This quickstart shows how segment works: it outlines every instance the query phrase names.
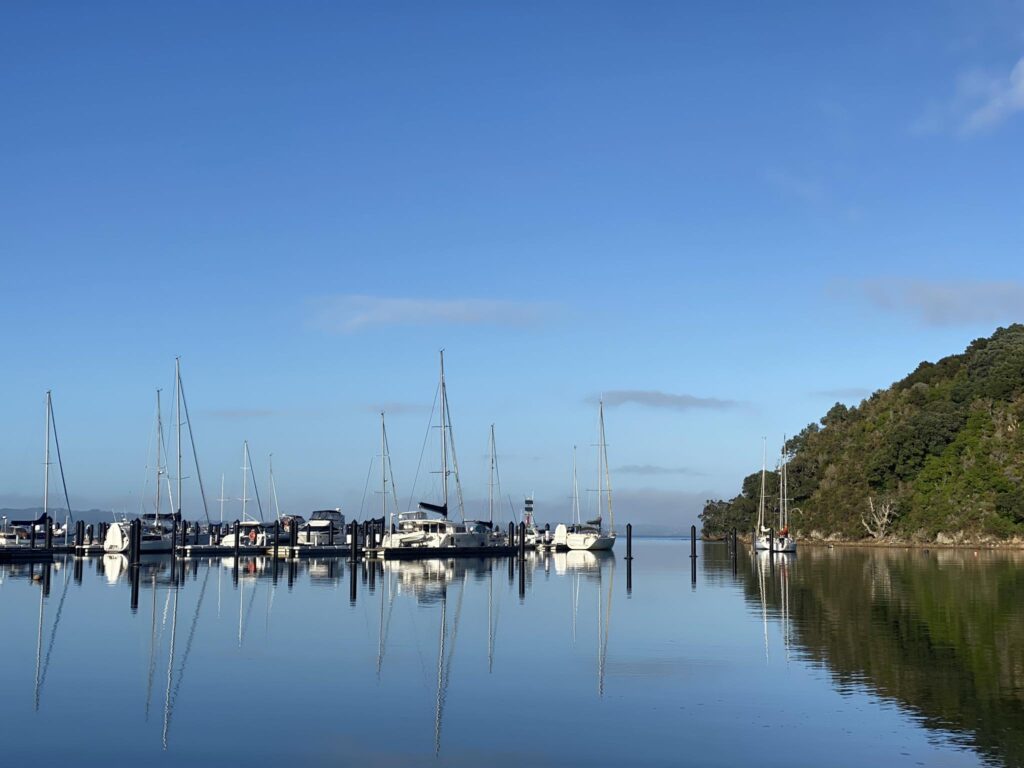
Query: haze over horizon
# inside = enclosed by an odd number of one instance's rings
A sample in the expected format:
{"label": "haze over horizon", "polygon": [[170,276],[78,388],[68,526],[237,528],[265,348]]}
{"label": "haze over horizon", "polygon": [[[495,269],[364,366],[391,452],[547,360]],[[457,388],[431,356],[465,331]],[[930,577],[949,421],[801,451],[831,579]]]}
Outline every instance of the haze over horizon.
{"label": "haze over horizon", "polygon": [[[172,432],[173,358],[179,354],[211,514],[225,473],[227,497],[239,497],[242,439],[248,439],[265,509],[269,452],[284,512],[341,506],[348,516],[376,514],[379,411],[385,409],[400,504],[436,494],[430,443],[412,495],[443,349],[468,516],[486,511],[488,425],[495,423],[503,490],[516,505],[533,493],[541,522],[568,517],[573,444],[579,447],[581,489],[594,487],[597,398],[603,395],[618,522],[686,529],[707,498],[733,496],[745,474],[760,466],[762,434],[772,448],[840,401],[850,403],[1006,324],[1024,319],[1024,152],[1024,4],[1013,2],[783,6],[569,3],[557,5],[222,6],[185,2],[173,6],[25,4],[0,9],[0,139],[6,148],[0,192],[4,374],[0,379],[0,508],[41,504],[45,390],[52,389],[72,508],[138,509],[151,456],[155,388],[163,388],[165,429]],[[191,519],[201,512],[191,468],[183,507]]]}

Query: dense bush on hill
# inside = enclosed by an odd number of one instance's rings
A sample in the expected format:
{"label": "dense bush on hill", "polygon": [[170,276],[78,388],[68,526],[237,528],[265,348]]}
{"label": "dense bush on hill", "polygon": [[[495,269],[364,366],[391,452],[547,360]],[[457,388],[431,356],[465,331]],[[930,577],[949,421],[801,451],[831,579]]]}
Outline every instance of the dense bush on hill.
{"label": "dense bush on hill", "polygon": [[[1024,325],[1016,324],[971,343],[965,351],[934,363],[922,362],[912,374],[888,388],[874,393],[856,408],[836,403],[819,422],[810,424],[787,443],[791,525],[800,537],[815,535],[852,539],[869,535],[862,521],[871,517],[870,499],[876,510],[887,504],[892,513],[885,536],[930,541],[940,535],[1007,538],[1024,534],[1024,349]],[[708,500],[701,517],[705,536],[714,537],[734,528],[749,532],[755,521],[760,485],[760,471],[745,478],[740,495],[728,501]],[[777,509],[778,497],[776,472],[769,473],[768,508]]]}

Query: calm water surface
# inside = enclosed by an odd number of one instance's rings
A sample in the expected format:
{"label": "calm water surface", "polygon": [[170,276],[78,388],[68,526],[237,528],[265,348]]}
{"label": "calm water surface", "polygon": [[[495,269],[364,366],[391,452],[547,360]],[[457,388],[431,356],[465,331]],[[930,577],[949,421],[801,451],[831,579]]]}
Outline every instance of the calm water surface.
{"label": "calm water surface", "polygon": [[268,560],[206,559],[172,567],[168,558],[142,563],[135,610],[129,573],[121,557],[59,560],[53,567],[0,566],[0,732],[7,766],[29,759],[90,765],[139,760],[148,764],[481,765],[928,765],[1024,765],[1024,554],[806,548],[795,558],[739,555],[734,567],[723,544],[700,545],[696,586],[691,585],[689,541],[637,540],[630,582],[622,555],[531,555],[522,576],[504,560],[358,564],[313,560],[274,569]]}

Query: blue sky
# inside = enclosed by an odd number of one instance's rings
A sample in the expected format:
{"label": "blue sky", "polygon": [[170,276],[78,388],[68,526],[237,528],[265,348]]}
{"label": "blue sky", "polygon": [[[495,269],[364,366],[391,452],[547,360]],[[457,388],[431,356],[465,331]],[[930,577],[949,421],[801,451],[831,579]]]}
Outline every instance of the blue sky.
{"label": "blue sky", "polygon": [[[174,355],[181,355],[205,481],[239,495],[242,439],[249,439],[261,483],[272,451],[282,507],[299,511],[338,505],[357,515],[378,438],[377,409],[387,408],[396,480],[404,502],[411,490],[436,382],[437,349],[447,349],[450,392],[465,495],[477,506],[486,493],[487,429],[496,423],[504,490],[516,500],[533,491],[541,519],[557,519],[568,510],[572,444],[578,444],[585,479],[595,472],[596,394],[606,393],[609,451],[619,514],[637,523],[688,525],[705,497],[731,495],[759,461],[762,434],[774,443],[823,414],[836,398],[849,402],[1024,315],[1024,5],[1018,2],[870,4],[587,3],[361,5],[328,3],[6,4],[0,12],[0,222],[2,371],[0,378],[0,507],[37,505],[42,492],[43,392],[52,388],[73,505],[137,509],[143,489],[156,386],[171,394]],[[186,515],[198,499],[192,478],[186,482]]]}

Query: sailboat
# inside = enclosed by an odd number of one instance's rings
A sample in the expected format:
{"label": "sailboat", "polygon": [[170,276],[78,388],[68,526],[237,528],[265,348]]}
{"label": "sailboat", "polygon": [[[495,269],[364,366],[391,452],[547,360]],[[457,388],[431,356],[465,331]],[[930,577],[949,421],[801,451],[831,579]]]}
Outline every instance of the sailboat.
{"label": "sailboat", "polygon": [[52,536],[64,536],[67,531],[67,522],[62,528],[51,520],[49,504],[49,477],[51,436],[56,449],[64,494],[69,516],[70,509],[53,411],[51,391],[47,390],[46,395],[46,439],[44,457],[44,481],[43,508],[40,517],[34,520],[13,520],[8,522],[5,517],[3,528],[0,532],[0,547],[32,547],[45,545],[47,526],[49,526]]}
{"label": "sailboat", "polygon": [[789,458],[786,450],[784,437],[780,460],[779,524],[779,528],[774,547],[775,551],[785,553],[795,553],[797,548],[796,539],[790,534],[788,516],[789,512],[788,501],[788,462]]}
{"label": "sailboat", "polygon": [[[142,522],[141,543],[141,551],[151,553],[170,552],[173,546],[172,537],[173,525],[177,518],[170,511],[164,512],[161,507],[164,481],[167,473],[163,455],[164,437],[161,404],[161,389],[156,389],[156,460],[155,471],[156,475],[154,512],[139,515]],[[126,553],[130,547],[130,525],[126,520],[115,523],[109,527],[103,543],[104,551],[109,554]],[[170,498],[169,480],[167,492]],[[170,505],[173,509],[173,499]]]}
{"label": "sailboat", "polygon": [[770,535],[770,529],[765,524],[766,482],[766,437],[763,437],[763,455],[760,492],[757,521],[754,540],[754,548],[756,551],[763,550],[768,550],[771,548]]}
{"label": "sailboat", "polygon": [[763,438],[763,456],[761,486],[756,533],[754,543],[754,549],[759,551],[770,550],[781,553],[795,553],[797,548],[796,540],[790,533],[788,526],[788,497],[787,458],[784,439],[779,472],[779,505],[778,528],[773,542],[771,529],[765,526],[766,518],[766,493],[765,489],[766,467],[766,439]]}
{"label": "sailboat", "polygon": [[[238,547],[243,548],[265,548],[273,543],[273,535],[268,530],[263,517],[262,508],[254,475],[253,480],[254,495],[258,506],[259,520],[247,515],[247,504],[249,500],[247,493],[249,478],[252,473],[247,439],[243,443],[243,477],[241,502],[242,506],[241,520],[239,522],[239,536]],[[232,549],[235,545],[235,533],[233,529],[221,539],[221,546]]]}
{"label": "sailboat", "polygon": [[[576,472],[576,462],[575,445],[573,456],[573,508],[574,520],[570,527],[560,523],[555,530],[554,539],[555,546],[560,549],[596,551],[611,550],[615,544],[614,519],[611,492],[610,472],[608,468],[603,410],[603,400],[599,405],[598,483],[597,496],[598,518],[583,523],[581,519]],[[601,512],[603,503],[606,498],[610,527],[608,533],[603,530]]]}
{"label": "sailboat", "polygon": [[[492,546],[490,525],[482,521],[466,521],[463,512],[461,486],[459,482],[457,461],[450,421],[444,366],[443,349],[440,353],[440,378],[438,396],[440,406],[441,474],[442,495],[441,504],[420,501],[417,510],[399,513],[391,516],[391,531],[382,537],[380,552],[385,558],[389,557],[470,554],[478,554],[479,550]],[[449,476],[454,476],[460,513],[463,522],[457,523],[449,519]],[[449,452],[454,469],[449,470]]]}

